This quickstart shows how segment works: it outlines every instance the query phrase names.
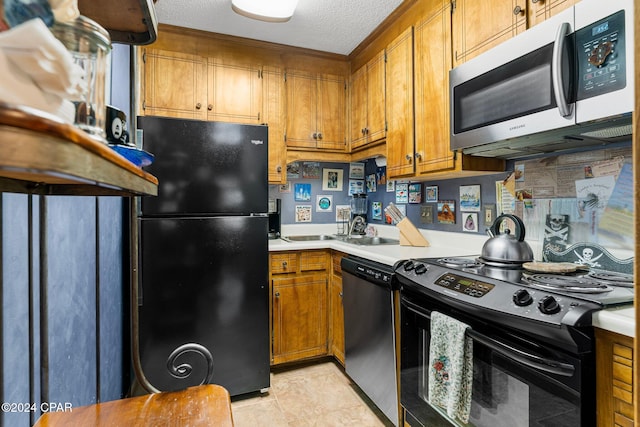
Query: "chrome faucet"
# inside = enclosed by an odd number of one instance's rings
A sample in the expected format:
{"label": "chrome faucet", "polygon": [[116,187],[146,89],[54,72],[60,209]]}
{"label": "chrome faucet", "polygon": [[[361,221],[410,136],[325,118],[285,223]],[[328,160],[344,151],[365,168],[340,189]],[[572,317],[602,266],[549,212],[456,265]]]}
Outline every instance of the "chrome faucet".
{"label": "chrome faucet", "polygon": [[351,238],[351,236],[356,225],[357,224],[362,224],[363,228],[366,223],[365,222],[362,216],[355,216],[351,222],[347,236],[347,238]]}

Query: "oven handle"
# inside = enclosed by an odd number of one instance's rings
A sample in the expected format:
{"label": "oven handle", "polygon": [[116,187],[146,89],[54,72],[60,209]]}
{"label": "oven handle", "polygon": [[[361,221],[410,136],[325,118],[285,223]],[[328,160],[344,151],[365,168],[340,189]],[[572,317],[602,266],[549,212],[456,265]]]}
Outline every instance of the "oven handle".
{"label": "oven handle", "polygon": [[[475,341],[508,358],[532,368],[538,370],[558,375],[569,377],[573,376],[575,372],[575,368],[573,365],[529,353],[504,343],[498,341],[468,327],[466,331],[466,335]],[[426,310],[403,298],[402,303],[408,310],[426,319],[431,319],[431,311]]]}

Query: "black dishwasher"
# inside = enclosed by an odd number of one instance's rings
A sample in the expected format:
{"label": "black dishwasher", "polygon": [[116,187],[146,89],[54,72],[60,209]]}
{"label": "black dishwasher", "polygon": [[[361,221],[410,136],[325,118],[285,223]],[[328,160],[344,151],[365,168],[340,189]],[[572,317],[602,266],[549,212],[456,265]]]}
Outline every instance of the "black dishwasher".
{"label": "black dishwasher", "polygon": [[364,392],[396,427],[399,421],[398,388],[394,320],[395,316],[394,301],[394,292],[396,285],[393,267],[349,255],[342,259],[343,298],[345,333],[345,369],[347,374]]}

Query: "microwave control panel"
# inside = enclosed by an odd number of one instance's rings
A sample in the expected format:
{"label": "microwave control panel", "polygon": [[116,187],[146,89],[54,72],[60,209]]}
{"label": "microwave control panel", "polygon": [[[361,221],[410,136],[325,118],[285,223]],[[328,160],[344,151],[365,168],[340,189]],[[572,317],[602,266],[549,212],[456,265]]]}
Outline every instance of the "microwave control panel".
{"label": "microwave control panel", "polygon": [[575,32],[575,41],[578,71],[577,88],[577,100],[588,98],[622,89],[626,86],[625,30],[625,12],[622,10]]}

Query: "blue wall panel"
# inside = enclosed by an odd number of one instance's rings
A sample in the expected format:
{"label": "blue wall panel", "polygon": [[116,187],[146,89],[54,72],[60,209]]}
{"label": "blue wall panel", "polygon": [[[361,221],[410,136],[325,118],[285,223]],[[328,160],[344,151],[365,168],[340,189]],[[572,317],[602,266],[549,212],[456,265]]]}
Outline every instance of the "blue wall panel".
{"label": "blue wall panel", "polygon": [[97,398],[96,393],[96,225],[96,199],[92,197],[56,197],[47,197],[45,204],[46,224],[46,273],[48,340],[48,394],[46,400],[58,403],[71,403],[74,407],[95,403]]}
{"label": "blue wall panel", "polygon": [[[2,238],[4,243],[2,250],[2,353],[2,402],[21,403],[30,402],[29,331],[29,235],[28,195],[2,194]],[[27,412],[3,412],[0,415],[3,419],[4,425],[11,426],[29,425],[31,415]]]}
{"label": "blue wall panel", "polygon": [[99,319],[100,352],[99,356],[100,370],[99,384],[100,400],[105,401],[114,400],[122,397],[123,383],[123,298],[122,231],[122,199],[114,197],[102,197],[98,199],[99,273],[99,298],[100,302]]}

